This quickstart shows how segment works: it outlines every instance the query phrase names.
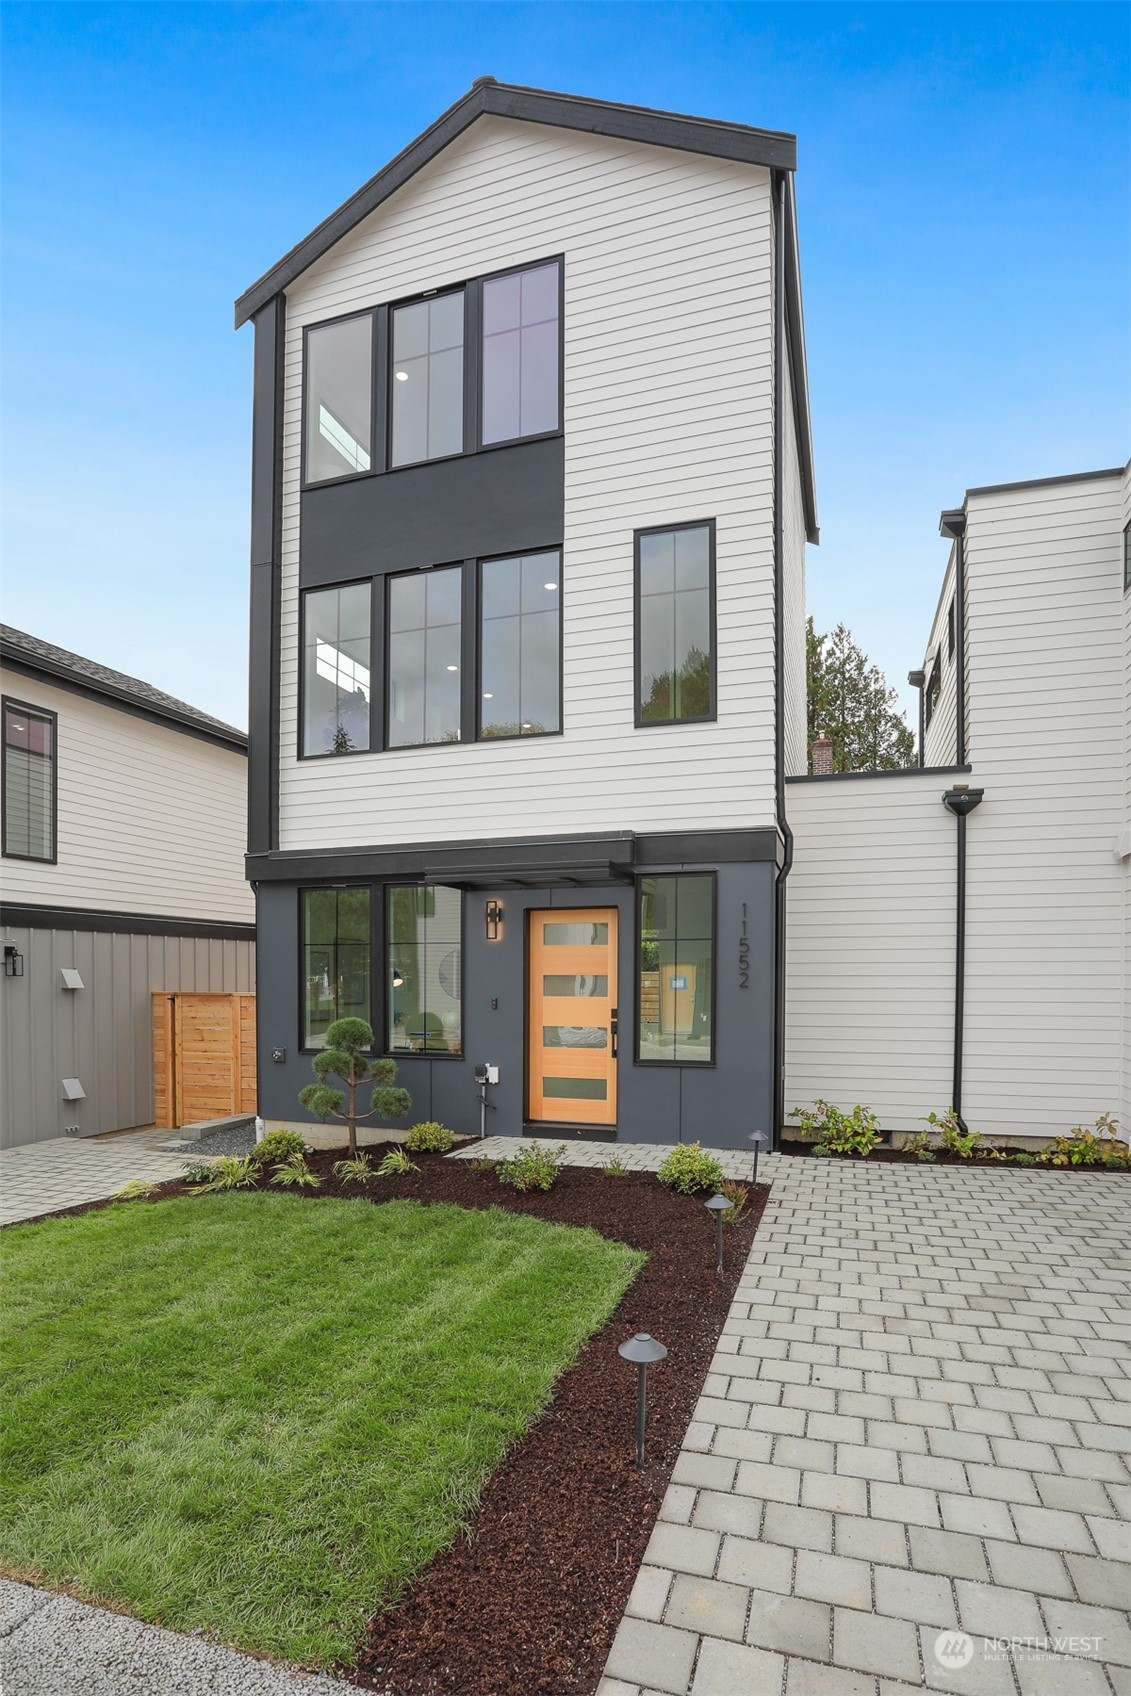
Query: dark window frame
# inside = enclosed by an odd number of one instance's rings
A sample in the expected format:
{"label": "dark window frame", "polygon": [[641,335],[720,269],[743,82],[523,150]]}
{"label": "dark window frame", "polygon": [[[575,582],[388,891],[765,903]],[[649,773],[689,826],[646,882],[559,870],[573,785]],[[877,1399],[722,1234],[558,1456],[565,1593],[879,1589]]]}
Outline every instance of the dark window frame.
{"label": "dark window frame", "polygon": [[[475,593],[475,643],[474,666],[475,690],[473,742],[488,745],[533,742],[564,735],[564,544],[560,544],[527,550],[520,554],[509,552],[481,556],[473,562]],[[486,736],[482,735],[483,629],[483,567],[499,560],[528,558],[533,554],[546,554],[556,552],[558,559],[558,707],[559,725],[557,730],[509,736]]]}
{"label": "dark window frame", "polygon": [[[59,864],[58,821],[59,761],[58,714],[51,709],[23,701],[3,694],[0,698],[0,815],[3,820],[0,829],[0,857],[30,864],[55,865]],[[51,763],[51,856],[18,853],[7,847],[9,815],[8,796],[8,746],[6,738],[6,723],[9,709],[47,720],[51,725],[52,748]]]}
{"label": "dark window frame", "polygon": [[[468,560],[451,560],[398,572],[386,573],[373,581],[381,583],[383,642],[381,671],[382,677],[382,695],[379,752],[391,754],[409,753],[427,749],[464,745],[475,740],[474,734],[468,735],[468,689],[466,681],[468,590]],[[456,570],[460,571],[460,735],[457,743],[425,741],[392,745],[389,739],[390,713],[389,686],[392,631],[389,613],[389,600],[392,582],[400,579],[417,577],[441,570]]]}
{"label": "dark window frame", "polygon": [[[718,932],[718,877],[716,871],[652,870],[634,877],[633,1065],[649,1068],[677,1068],[690,1067],[701,1070],[717,1068],[719,1064],[717,1050]],[[709,878],[711,882],[711,989],[710,1059],[665,1059],[641,1056],[640,1050],[642,1002],[641,987],[643,933],[642,916],[644,883],[664,878]]]}
{"label": "dark window frame", "polygon": [[[426,880],[399,879],[374,886],[380,893],[382,951],[379,982],[381,998],[380,1025],[374,1024],[375,1050],[384,1058],[391,1058],[399,1064],[403,1061],[432,1061],[465,1063],[467,1059],[465,1016],[466,1008],[465,985],[465,970],[467,958],[467,890],[455,885]],[[390,1035],[391,979],[388,972],[391,928],[389,917],[391,890],[404,888],[453,889],[459,899],[460,922],[459,929],[460,973],[460,1052],[394,1050],[388,1045]],[[378,1048],[376,1041],[378,1037],[385,1046]]]}
{"label": "dark window frame", "polygon": [[[385,339],[384,414],[386,421],[382,473],[390,474],[467,457],[469,452],[468,447],[469,330],[472,316],[469,299],[470,283],[466,281],[432,288],[388,302],[384,309],[387,314],[387,330]],[[395,312],[401,308],[424,304],[453,294],[462,294],[464,299],[463,332],[461,448],[453,453],[393,464],[393,403],[395,379],[393,349]]]}
{"label": "dark window frame", "polygon": [[934,654],[924,691],[924,730],[929,728],[941,696],[941,649]]}
{"label": "dark window frame", "polygon": [[[377,451],[383,447],[378,389],[379,361],[379,330],[378,319],[381,307],[371,306],[302,326],[300,417],[300,492],[335,486],[375,476],[380,462]],[[371,334],[370,401],[370,426],[371,436],[370,469],[366,471],[347,472],[335,477],[309,482],[307,472],[307,403],[309,388],[309,338],[311,333],[366,317],[373,320]]]}
{"label": "dark window frame", "polygon": [[306,895],[331,890],[366,889],[369,894],[369,940],[370,958],[369,981],[369,1022],[374,1031],[375,1042],[371,1053],[378,1052],[376,1045],[377,1027],[374,1021],[375,1006],[375,945],[380,937],[377,929],[375,892],[381,887],[367,880],[344,882],[327,881],[303,883],[297,887],[298,916],[297,1029],[298,1035],[297,1052],[304,1055],[316,1055],[324,1051],[324,1046],[309,1046],[306,1041]]}
{"label": "dark window frame", "polygon": [[[484,274],[474,280],[478,296],[476,364],[477,368],[477,414],[475,440],[476,452],[489,452],[523,443],[551,439],[564,433],[564,395],[565,257],[563,252]],[[485,443],[482,438],[482,382],[483,370],[482,347],[482,290],[484,284],[551,265],[558,265],[558,319],[557,323],[558,381],[557,424],[545,431],[510,437]]]}
{"label": "dark window frame", "polygon": [[1123,542],[1123,591],[1125,595],[1131,588],[1131,520],[1124,527],[1122,532]]}
{"label": "dark window frame", "polygon": [[[299,590],[298,688],[297,693],[296,755],[299,760],[324,760],[362,757],[382,750],[383,745],[375,736],[375,726],[379,727],[379,714],[375,711],[378,670],[374,662],[378,652],[379,622],[377,612],[378,595],[374,592],[378,578],[359,578],[337,583],[313,585]],[[306,644],[306,605],[308,596],[363,586],[368,587],[370,595],[370,666],[369,745],[366,749],[352,749],[337,753],[332,750],[307,753],[305,748]],[[383,687],[384,673],[381,667],[380,680]]]}
{"label": "dark window frame", "polygon": [[[718,722],[717,683],[717,520],[712,517],[647,526],[634,530],[633,553],[634,724],[637,729],[668,729],[685,725]],[[708,713],[689,717],[654,719],[641,717],[641,579],[640,542],[643,537],[704,528],[709,532],[709,548],[708,617],[711,646],[709,658],[709,684],[711,709]]]}
{"label": "dark window frame", "polygon": [[955,653],[956,641],[956,601],[953,595],[948,609],[947,620],[947,651],[948,659],[952,659]]}

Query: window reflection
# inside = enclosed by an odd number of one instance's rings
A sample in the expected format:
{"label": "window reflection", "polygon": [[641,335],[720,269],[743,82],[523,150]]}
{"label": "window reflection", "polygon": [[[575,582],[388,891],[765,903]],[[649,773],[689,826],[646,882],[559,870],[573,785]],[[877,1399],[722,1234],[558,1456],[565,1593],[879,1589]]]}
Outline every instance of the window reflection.
{"label": "window reflection", "polygon": [[339,754],[367,750],[370,746],[370,654],[371,588],[368,582],[305,594],[304,607],[303,754]]}
{"label": "window reflection", "polygon": [[309,330],[306,345],[306,479],[309,484],[370,470],[372,445],[372,318],[369,314]]}
{"label": "window reflection", "polygon": [[461,618],[462,568],[450,567],[393,578],[389,581],[388,620],[388,743],[392,747],[459,741],[461,717]]}
{"label": "window reflection", "polygon": [[394,309],[392,316],[392,466],[399,466],[457,454],[463,450],[463,377],[464,295],[462,290]]}
{"label": "window reflection", "polygon": [[638,711],[641,722],[665,722],[707,717],[714,711],[711,674],[711,527],[703,526],[641,534],[638,539],[638,578],[640,639]]}
{"label": "window reflection", "polygon": [[481,616],[481,664],[480,737],[487,739],[545,734],[560,730],[561,627],[560,622],[561,558],[557,550],[484,562],[480,566]]}
{"label": "window reflection", "polygon": [[389,1007],[388,1047],[391,1052],[461,1053],[462,1045],[462,948],[460,891],[442,886],[402,886],[389,888],[387,959]]}
{"label": "window reflection", "polygon": [[640,953],[638,1059],[708,1063],[713,1057],[712,1003],[713,985],[713,877],[708,874],[644,878],[640,883],[638,912]]}

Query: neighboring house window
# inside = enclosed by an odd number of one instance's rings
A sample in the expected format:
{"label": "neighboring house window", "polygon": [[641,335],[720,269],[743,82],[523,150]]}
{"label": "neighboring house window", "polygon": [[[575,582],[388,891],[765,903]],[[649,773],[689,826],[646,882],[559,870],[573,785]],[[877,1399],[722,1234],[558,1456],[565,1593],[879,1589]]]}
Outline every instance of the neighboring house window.
{"label": "neighboring house window", "polygon": [[448,567],[411,573],[388,580],[388,746],[399,747],[460,740],[461,717],[461,625],[462,567]]}
{"label": "neighboring house window", "polygon": [[302,892],[303,1010],[303,1049],[324,1048],[327,1028],[337,1019],[349,1016],[370,1020],[371,901],[368,887],[310,889]]}
{"label": "neighboring house window", "polygon": [[936,653],[930,672],[925,694],[924,715],[924,724],[926,728],[930,724],[941,693],[941,676],[940,655]]}
{"label": "neighboring house window", "polygon": [[556,550],[480,563],[480,688],[479,735],[486,739],[551,733],[560,731],[561,625],[560,618],[561,558]]}
{"label": "neighboring house window", "polygon": [[489,444],[555,431],[559,428],[559,308],[560,268],[556,261],[482,282],[482,443]]}
{"label": "neighboring house window", "polygon": [[1131,588],[1131,522],[1123,530],[1123,582],[1124,592]]}
{"label": "neighboring house window", "polygon": [[308,330],[306,340],[305,403],[305,481],[309,484],[369,472],[372,467],[372,427],[373,423],[372,360],[373,318],[368,313]]}
{"label": "neighboring house window", "polygon": [[954,656],[956,637],[955,622],[955,603],[953,598],[948,609],[947,622],[947,645],[948,659]]}
{"label": "neighboring house window", "polygon": [[464,337],[464,291],[460,291],[396,308],[392,311],[391,463],[394,467],[455,455],[463,451]]}
{"label": "neighboring house window", "polygon": [[710,521],[636,533],[637,638],[636,645],[637,702],[637,725],[708,719],[714,717],[714,522]]}
{"label": "neighboring house window", "polygon": [[638,884],[638,1009],[637,1060],[641,1062],[710,1063],[713,1059],[714,881],[713,874],[643,877]]}
{"label": "neighboring house window", "polygon": [[336,588],[307,592],[303,598],[303,755],[339,755],[371,748],[371,585],[367,582]]}
{"label": "neighboring house window", "polygon": [[444,886],[398,886],[387,890],[387,920],[388,1050],[393,1053],[414,1052],[459,1055],[462,1051],[462,916],[460,891]]}
{"label": "neighboring house window", "polygon": [[10,857],[49,862],[56,861],[55,823],[56,793],[55,736],[57,719],[54,713],[24,706],[17,702],[3,702],[3,854]]}

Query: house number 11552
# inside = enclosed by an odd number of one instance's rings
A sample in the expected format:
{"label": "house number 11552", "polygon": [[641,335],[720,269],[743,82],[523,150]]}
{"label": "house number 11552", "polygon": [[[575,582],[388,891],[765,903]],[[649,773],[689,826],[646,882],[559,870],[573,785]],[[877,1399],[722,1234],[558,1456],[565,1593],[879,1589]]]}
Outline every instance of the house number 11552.
{"label": "house number 11552", "polygon": [[747,904],[743,902],[742,907],[741,927],[738,950],[738,961],[739,989],[746,989],[749,985],[749,944],[747,918]]}

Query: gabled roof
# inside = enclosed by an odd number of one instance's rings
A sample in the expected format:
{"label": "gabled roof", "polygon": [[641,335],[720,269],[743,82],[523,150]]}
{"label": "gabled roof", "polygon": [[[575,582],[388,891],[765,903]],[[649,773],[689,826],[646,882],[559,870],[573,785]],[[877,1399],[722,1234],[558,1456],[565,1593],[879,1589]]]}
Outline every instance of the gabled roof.
{"label": "gabled roof", "polygon": [[191,734],[246,753],[248,744],[246,733],[169,695],[151,685],[6,625],[0,625],[0,659],[11,667],[71,689],[108,700],[117,706]]}
{"label": "gabled roof", "polygon": [[235,304],[235,326],[240,327],[477,120],[488,114],[684,150],[790,171],[796,169],[796,137],[789,133],[499,83],[490,77],[481,77],[466,94],[238,298]]}

